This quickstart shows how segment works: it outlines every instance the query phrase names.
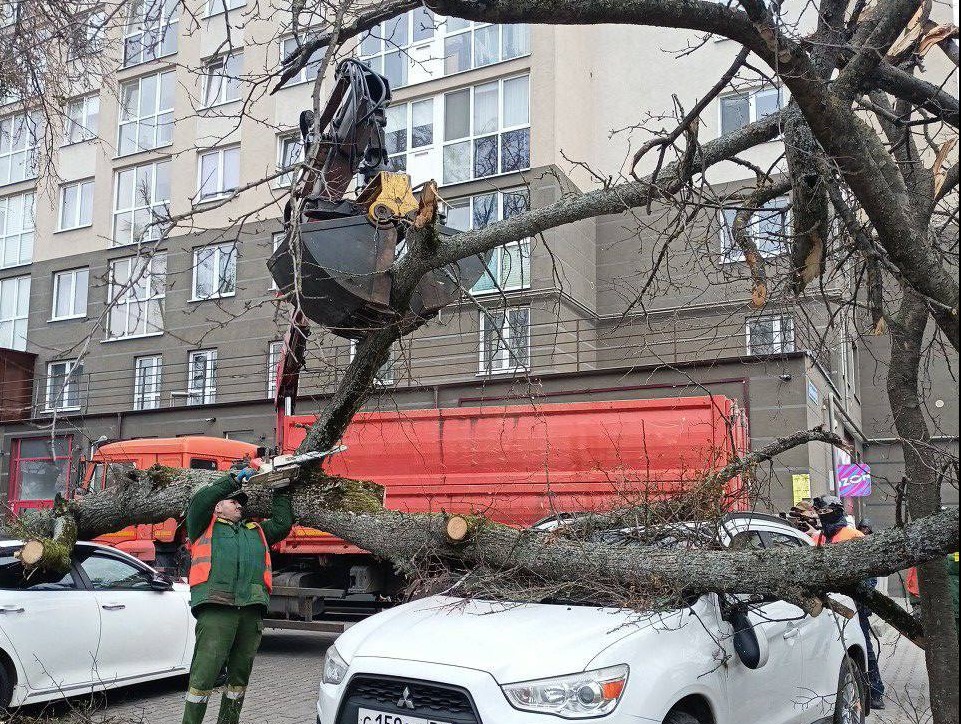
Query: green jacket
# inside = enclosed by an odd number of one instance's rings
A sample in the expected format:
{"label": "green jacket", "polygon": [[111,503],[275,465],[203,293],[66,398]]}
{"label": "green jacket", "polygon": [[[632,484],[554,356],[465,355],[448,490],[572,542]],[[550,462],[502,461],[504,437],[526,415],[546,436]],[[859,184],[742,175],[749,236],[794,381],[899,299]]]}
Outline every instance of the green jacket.
{"label": "green jacket", "polygon": [[[267,607],[269,595],[263,580],[264,570],[264,546],[255,524],[245,521],[236,524],[218,518],[214,526],[211,549],[211,571],[207,581],[191,587],[191,609],[207,603],[241,607],[252,605]],[[197,540],[209,526],[216,504],[237,490],[238,484],[231,476],[227,475],[212,484],[196,492],[189,502],[186,514],[186,532],[191,543]],[[287,495],[276,494],[273,501],[273,517],[260,523],[268,544],[272,545],[282,540],[288,535],[293,523],[291,501]]]}

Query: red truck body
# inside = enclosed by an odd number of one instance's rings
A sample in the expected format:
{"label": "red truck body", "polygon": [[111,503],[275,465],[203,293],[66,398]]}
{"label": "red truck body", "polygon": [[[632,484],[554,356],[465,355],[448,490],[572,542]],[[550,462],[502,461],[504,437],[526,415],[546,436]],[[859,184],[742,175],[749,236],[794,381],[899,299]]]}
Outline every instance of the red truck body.
{"label": "red truck body", "polygon": [[[324,467],[332,474],[377,482],[386,487],[386,507],[404,512],[479,512],[504,523],[522,527],[559,512],[603,511],[619,505],[672,496],[688,489],[710,470],[722,467],[747,449],[746,426],[735,401],[727,398],[701,396],[662,399],[418,410],[356,414],[342,441],[349,450],[331,458]],[[360,552],[354,546],[312,529],[297,527],[278,547],[279,552],[309,554]],[[303,439],[313,416],[290,416],[283,419],[284,452],[292,452]],[[733,480],[727,491],[731,507],[740,507],[740,480]]]}

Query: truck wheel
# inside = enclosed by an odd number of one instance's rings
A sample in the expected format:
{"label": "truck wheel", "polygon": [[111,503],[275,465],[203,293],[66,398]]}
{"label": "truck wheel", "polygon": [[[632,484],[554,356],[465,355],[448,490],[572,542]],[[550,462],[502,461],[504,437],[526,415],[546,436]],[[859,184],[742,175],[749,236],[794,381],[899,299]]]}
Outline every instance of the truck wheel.
{"label": "truck wheel", "polygon": [[697,718],[686,712],[680,711],[670,711],[662,723],[664,724],[701,724]]}
{"label": "truck wheel", "polygon": [[846,656],[840,669],[838,689],[836,697],[833,724],[864,724],[865,720],[864,691],[863,693],[864,676],[860,666],[852,657]]}

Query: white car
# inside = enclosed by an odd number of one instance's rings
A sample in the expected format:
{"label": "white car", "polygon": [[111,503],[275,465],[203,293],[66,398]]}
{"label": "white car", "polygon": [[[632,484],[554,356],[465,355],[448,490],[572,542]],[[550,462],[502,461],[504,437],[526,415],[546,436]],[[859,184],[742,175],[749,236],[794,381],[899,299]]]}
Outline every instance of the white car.
{"label": "white car", "polygon": [[38,571],[25,580],[20,562],[13,555],[23,543],[5,539],[0,542],[0,712],[7,708],[188,673],[194,645],[194,627],[189,605],[189,588],[185,583],[174,582],[128,554],[107,546],[79,542],[74,549],[72,569],[65,574],[48,574]]}
{"label": "white car", "polygon": [[[427,598],[382,612],[348,629],[327,652],[317,706],[317,724],[547,724],[590,719],[603,724],[862,724],[866,712],[864,639],[857,622],[826,611],[814,619],[783,600],[749,604],[746,597],[703,595],[684,609],[643,616],[628,610],[564,604],[510,604],[445,595]],[[724,545],[764,547],[812,545],[806,536],[773,516],[738,514],[726,518],[719,538]],[[685,530],[701,532],[695,525]]]}

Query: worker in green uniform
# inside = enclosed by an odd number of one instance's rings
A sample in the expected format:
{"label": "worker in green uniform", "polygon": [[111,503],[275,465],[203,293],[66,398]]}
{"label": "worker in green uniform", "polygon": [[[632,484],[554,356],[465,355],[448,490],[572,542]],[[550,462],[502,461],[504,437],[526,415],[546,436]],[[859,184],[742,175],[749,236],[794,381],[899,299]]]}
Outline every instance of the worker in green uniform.
{"label": "worker in green uniform", "polygon": [[234,724],[238,722],[255,655],[260,643],[272,583],[269,546],[287,537],[292,526],[292,509],[289,496],[281,491],[273,497],[273,517],[259,523],[246,520],[244,514],[248,496],[240,490],[241,483],[255,472],[247,468],[229,474],[196,492],[189,502],[186,515],[186,530],[190,545],[191,563],[189,578],[191,589],[191,608],[196,620],[196,641],[190,671],[183,724],[201,724],[218,675],[226,663],[227,686],[222,696],[217,724]]}

